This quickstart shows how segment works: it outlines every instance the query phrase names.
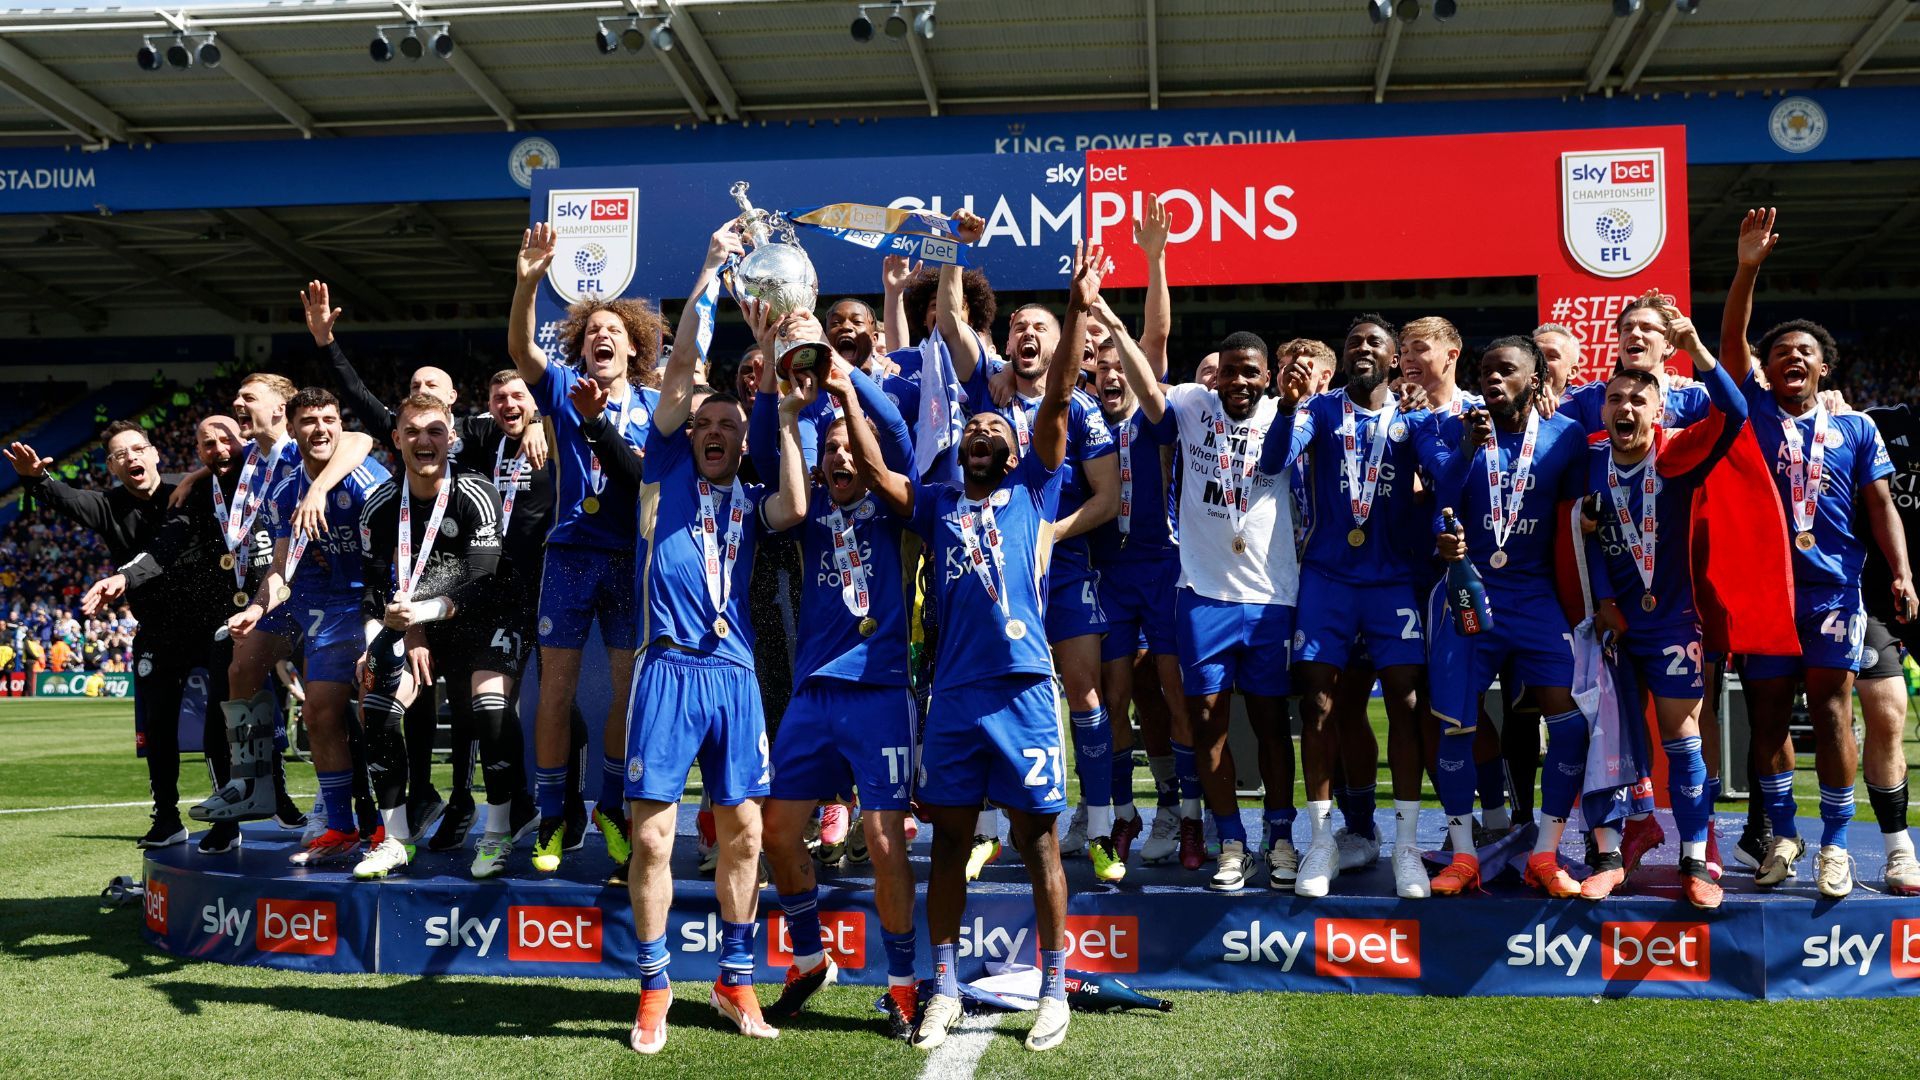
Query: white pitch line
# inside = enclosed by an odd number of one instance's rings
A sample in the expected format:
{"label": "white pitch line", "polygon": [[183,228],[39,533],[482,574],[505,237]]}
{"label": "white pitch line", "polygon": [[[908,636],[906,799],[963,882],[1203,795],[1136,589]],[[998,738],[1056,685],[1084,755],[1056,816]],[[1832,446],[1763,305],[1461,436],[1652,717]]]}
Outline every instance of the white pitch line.
{"label": "white pitch line", "polygon": [[[5,809],[0,809],[0,815],[5,815],[116,808],[152,807],[150,799],[140,801],[91,804],[76,804],[60,806]],[[182,798],[176,805],[196,804],[205,800],[194,798]],[[289,793],[289,799],[304,799],[314,797],[309,794],[301,794]]]}
{"label": "white pitch line", "polygon": [[990,1045],[1002,1017],[998,1014],[980,1014],[963,1018],[944,1042],[932,1052],[921,1074],[921,1080],[972,1080],[978,1062]]}

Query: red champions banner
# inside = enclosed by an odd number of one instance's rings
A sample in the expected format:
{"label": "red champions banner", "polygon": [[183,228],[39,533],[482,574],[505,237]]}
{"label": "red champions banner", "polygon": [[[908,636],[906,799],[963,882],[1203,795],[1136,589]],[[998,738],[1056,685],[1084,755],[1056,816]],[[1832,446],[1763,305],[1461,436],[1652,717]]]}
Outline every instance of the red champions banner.
{"label": "red champions banner", "polygon": [[1108,282],[1117,287],[1144,287],[1145,264],[1130,232],[1150,192],[1169,208],[1168,277],[1172,285],[1292,283],[1528,276],[1538,279],[1538,320],[1567,324],[1582,341],[1582,370],[1576,382],[1613,368],[1617,343],[1613,320],[1628,300],[1652,288],[1671,295],[1683,311],[1691,309],[1684,128],[1676,126],[1088,152],[1086,229],[1114,262]]}

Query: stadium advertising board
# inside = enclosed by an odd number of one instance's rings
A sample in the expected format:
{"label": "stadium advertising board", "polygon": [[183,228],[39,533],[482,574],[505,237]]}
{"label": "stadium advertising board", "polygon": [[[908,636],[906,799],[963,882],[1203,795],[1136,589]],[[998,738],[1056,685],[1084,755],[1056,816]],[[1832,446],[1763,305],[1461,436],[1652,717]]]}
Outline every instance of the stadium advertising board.
{"label": "stadium advertising board", "polygon": [[71,672],[67,673],[42,673],[34,675],[34,695],[41,697],[94,697],[129,698],[133,696],[133,675],[124,672],[104,673]]}

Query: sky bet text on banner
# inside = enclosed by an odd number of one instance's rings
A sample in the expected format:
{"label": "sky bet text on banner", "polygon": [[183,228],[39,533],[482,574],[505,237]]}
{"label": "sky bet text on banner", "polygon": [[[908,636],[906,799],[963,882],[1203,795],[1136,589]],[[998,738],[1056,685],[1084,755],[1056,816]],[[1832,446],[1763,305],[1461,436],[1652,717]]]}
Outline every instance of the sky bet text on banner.
{"label": "sky bet text on banner", "polygon": [[[1663,127],[1090,152],[1083,155],[983,155],[849,161],[826,173],[806,162],[538,170],[529,219],[553,221],[561,243],[540,307],[540,344],[550,347],[566,298],[586,294],[679,297],[687,285],[683,252],[700,249],[713,226],[735,212],[727,187],[746,178],[762,205],[796,209],[839,201],[944,213],[968,206],[987,220],[984,236],[971,257],[1001,289],[1053,290],[1065,285],[1076,238],[1107,242],[1115,287],[1144,286],[1144,270],[1129,233],[1147,194],[1158,194],[1172,215],[1167,267],[1173,285],[1251,284],[1526,276],[1540,279],[1540,319],[1569,324],[1583,340],[1592,370],[1613,365],[1613,318],[1629,298],[1656,287],[1690,308],[1684,129]],[[803,229],[800,236],[819,272],[823,296],[876,291],[879,269],[875,252]],[[1409,159],[1424,161],[1423,179],[1411,201],[1400,173],[1362,167],[1362,162]]]}

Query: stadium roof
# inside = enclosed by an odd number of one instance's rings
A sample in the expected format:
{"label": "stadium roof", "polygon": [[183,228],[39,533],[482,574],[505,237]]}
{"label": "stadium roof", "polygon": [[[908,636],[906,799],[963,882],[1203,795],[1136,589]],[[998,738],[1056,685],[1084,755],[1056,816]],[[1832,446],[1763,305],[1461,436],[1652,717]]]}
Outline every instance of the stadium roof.
{"label": "stadium roof", "polygon": [[[1399,0],[1422,16],[1375,24],[1364,0],[1045,0],[938,0],[936,36],[855,43],[849,33],[857,0],[522,0],[518,2],[307,0],[255,3],[201,1],[164,6],[47,3],[0,11],[0,117],[0,140],[138,141],[505,126],[509,128],[1047,107],[1156,107],[1198,103],[1404,99],[1409,97],[1540,95],[1865,84],[1920,76],[1920,5],[1903,0],[1699,0],[1693,15],[1664,0],[1635,0],[1633,15],[1617,18],[1612,0],[1457,0],[1458,14],[1442,23],[1433,0]],[[214,35],[223,63],[154,75],[134,63],[144,36],[169,44],[176,32]],[[397,41],[410,21],[446,25],[455,44],[450,58],[374,63],[367,50],[379,25]],[[676,47],[602,56],[594,46],[598,19],[621,28],[638,15],[645,30],[670,17]],[[888,4],[867,4],[883,23]]]}

